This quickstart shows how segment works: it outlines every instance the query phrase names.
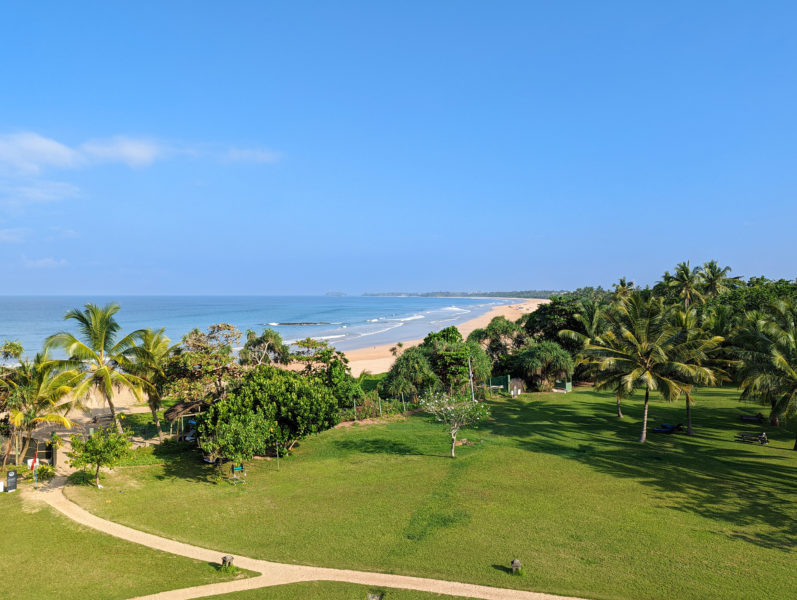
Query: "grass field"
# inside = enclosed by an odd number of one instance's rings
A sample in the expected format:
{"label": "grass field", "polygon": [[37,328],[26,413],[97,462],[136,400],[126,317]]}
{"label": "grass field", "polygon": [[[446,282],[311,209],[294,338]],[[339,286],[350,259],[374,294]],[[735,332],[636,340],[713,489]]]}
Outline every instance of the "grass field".
{"label": "grass field", "polygon": [[[440,427],[421,415],[384,425],[356,426],[329,431],[305,441],[277,472],[274,461],[253,461],[245,487],[213,484],[214,469],[203,465],[195,453],[155,453],[142,462],[162,463],[123,468],[108,476],[103,490],[80,486],[68,488],[68,495],[97,514],[134,527],[200,545],[277,561],[399,573],[605,599],[793,598],[797,535],[797,459],[792,431],[738,422],[739,414],[760,409],[738,404],[735,390],[705,390],[697,395],[695,437],[654,435],[646,445],[638,445],[640,401],[626,401],[624,420],[616,419],[612,398],[582,390],[567,395],[541,394],[493,402],[493,420],[460,435],[476,443],[458,448],[458,459],[447,458],[447,436]],[[651,423],[683,421],[683,406],[652,402]],[[766,430],[773,443],[762,447],[733,442],[735,432]],[[525,577],[508,575],[508,561],[517,556],[525,563]]]}
{"label": "grass field", "polygon": [[0,595],[3,599],[72,598],[110,599],[125,598],[193,585],[225,581],[234,578],[219,571],[216,566],[153,550],[117,539],[80,526],[53,511],[49,506],[23,498],[17,493],[0,495],[0,559],[3,565],[3,582]]}
{"label": "grass field", "polygon": [[[366,600],[369,593],[376,594],[382,594],[382,600],[454,600],[454,597],[408,590],[403,590],[387,588],[378,588],[338,582],[303,582],[298,583],[210,597],[209,600]],[[467,600],[457,596],[456,600]]]}

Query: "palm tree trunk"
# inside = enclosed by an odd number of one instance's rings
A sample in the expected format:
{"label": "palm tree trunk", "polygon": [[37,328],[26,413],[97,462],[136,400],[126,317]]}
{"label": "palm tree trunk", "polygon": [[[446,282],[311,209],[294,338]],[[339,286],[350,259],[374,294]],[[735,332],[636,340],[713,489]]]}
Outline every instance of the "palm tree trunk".
{"label": "palm tree trunk", "polygon": [[111,396],[106,396],[105,399],[109,407],[112,419],[116,427],[117,431],[120,435],[123,434],[122,426],[116,413],[115,407],[112,400]]}
{"label": "palm tree trunk", "polygon": [[157,410],[152,406],[151,407],[152,417],[157,429],[159,441],[163,442],[163,434],[160,421],[159,419]]}
{"label": "palm tree trunk", "polygon": [[692,406],[691,396],[688,392],[686,395],[686,403],[687,425],[687,435],[693,435],[691,404]]}
{"label": "palm tree trunk", "polygon": [[648,417],[649,395],[649,390],[646,386],[645,393],[644,406],[642,428],[642,432],[639,441],[641,443],[646,443],[647,423]]}
{"label": "palm tree trunk", "polygon": [[17,464],[21,464],[19,463],[20,455],[24,459],[30,446],[32,436],[32,432],[29,432],[28,436],[25,439],[21,452],[17,457]]}
{"label": "palm tree trunk", "polygon": [[3,471],[4,471],[11,453],[11,436],[6,441],[5,445],[4,452],[2,467]]}
{"label": "palm tree trunk", "polygon": [[623,418],[623,415],[621,409],[621,398],[619,394],[616,397],[616,404],[617,414],[618,418]]}
{"label": "palm tree trunk", "polygon": [[779,427],[780,426],[779,419],[779,415],[775,414],[771,412],[769,420],[771,426]]}

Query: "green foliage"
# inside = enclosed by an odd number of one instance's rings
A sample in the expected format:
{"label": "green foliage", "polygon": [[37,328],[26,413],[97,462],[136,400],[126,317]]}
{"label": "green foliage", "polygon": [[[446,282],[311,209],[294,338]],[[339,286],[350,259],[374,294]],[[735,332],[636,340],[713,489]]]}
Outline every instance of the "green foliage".
{"label": "green foliage", "polygon": [[455,449],[457,437],[460,429],[473,425],[489,417],[490,412],[488,407],[484,402],[473,401],[469,396],[453,396],[445,394],[435,394],[421,400],[421,406],[424,411],[432,415],[435,420],[445,426],[450,436],[451,442],[451,457],[455,458]]}
{"label": "green foliage", "polygon": [[160,396],[171,401],[210,402],[224,398],[230,386],[238,380],[242,369],[233,355],[232,346],[240,337],[240,332],[229,324],[222,323],[210,326],[206,333],[196,329],[184,336],[181,344],[165,362],[160,373],[155,380],[155,387]]}
{"label": "green foliage", "polygon": [[516,377],[523,378],[534,391],[551,391],[556,380],[572,375],[575,364],[571,355],[555,342],[549,341],[542,341],[538,343],[532,343],[520,350],[504,358],[501,365],[504,372]]}
{"label": "green foliage", "polygon": [[424,339],[422,345],[428,348],[438,342],[453,344],[461,343],[463,340],[461,333],[456,326],[449,326],[437,332],[430,332]]}
{"label": "green foliage", "polygon": [[239,360],[242,365],[253,366],[258,366],[264,364],[288,364],[290,360],[290,354],[289,347],[284,343],[280,334],[274,330],[269,328],[264,330],[259,336],[252,330],[247,330],[246,335],[246,341],[239,354]]}
{"label": "green foliage", "polygon": [[51,465],[47,464],[42,464],[37,467],[36,472],[36,476],[38,481],[43,482],[50,481],[55,477],[56,473],[55,467]]}
{"label": "green foliage", "polygon": [[577,317],[583,310],[582,298],[571,295],[567,297],[561,296],[552,297],[551,302],[539,306],[536,310],[521,317],[518,322],[524,329],[527,335],[536,341],[548,341],[558,343],[574,357],[581,350],[582,344],[577,340],[562,339],[558,333],[563,330],[569,330],[578,331],[581,325]]}
{"label": "green foliage", "polygon": [[72,467],[79,469],[92,466],[95,470],[95,483],[99,488],[99,473],[102,466],[113,470],[130,451],[131,445],[129,435],[125,432],[120,434],[111,427],[101,427],[91,436],[86,439],[79,435],[71,435],[72,451],[67,453]]}
{"label": "green foliage", "polygon": [[215,456],[222,456],[238,462],[249,460],[255,455],[264,455],[277,447],[280,454],[291,449],[298,440],[334,426],[339,419],[337,402],[328,388],[315,379],[301,376],[295,373],[264,365],[245,373],[240,383],[226,398],[215,403],[199,418],[198,428],[200,448]]}
{"label": "green foliage", "polygon": [[352,407],[356,399],[364,397],[364,393],[358,380],[351,375],[351,370],[348,364],[348,360],[344,353],[333,348],[326,342],[307,338],[296,343],[299,349],[293,358],[305,364],[303,374],[307,377],[314,380],[327,387],[337,400],[339,408]]}
{"label": "green foliage", "polygon": [[15,340],[14,341],[4,340],[3,344],[0,347],[0,357],[4,360],[19,360],[24,352],[24,348],[20,342]]}

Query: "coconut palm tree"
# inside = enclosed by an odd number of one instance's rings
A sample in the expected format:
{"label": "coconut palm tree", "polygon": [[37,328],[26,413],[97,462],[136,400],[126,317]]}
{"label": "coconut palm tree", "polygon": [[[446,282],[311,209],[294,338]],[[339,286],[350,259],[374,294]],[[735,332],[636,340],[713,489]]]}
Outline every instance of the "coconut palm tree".
{"label": "coconut palm tree", "polygon": [[728,275],[732,269],[728,266],[721,268],[715,259],[705,263],[702,269],[703,273],[703,294],[709,298],[714,298],[723,294],[738,286],[740,282],[740,277],[729,277]]}
{"label": "coconut palm tree", "polygon": [[45,351],[36,355],[33,361],[23,360],[10,376],[4,379],[2,384],[7,392],[7,406],[9,414],[9,422],[13,429],[16,452],[16,463],[27,453],[35,430],[43,423],[55,423],[71,429],[73,423],[65,414],[72,408],[79,404],[70,395],[80,375],[75,370],[58,371],[55,362],[50,359],[49,354]]}
{"label": "coconut palm tree", "polygon": [[82,375],[72,392],[76,398],[84,398],[93,390],[98,390],[108,407],[119,434],[123,431],[113,402],[116,391],[123,388],[129,390],[141,402],[143,389],[151,389],[151,385],[143,378],[135,374],[134,361],[136,344],[142,337],[145,330],[137,330],[119,339],[120,325],[113,316],[120,310],[119,304],[111,304],[101,307],[95,304],[86,304],[83,310],[75,309],[67,312],[63,320],[76,320],[80,338],[69,332],[63,331],[50,336],[46,342],[46,347],[62,349],[69,358],[56,362],[61,369],[77,369]]}
{"label": "coconut palm tree", "polygon": [[[741,377],[742,399],[756,400],[770,404],[772,409],[769,421],[777,426],[780,417],[787,416],[797,410],[797,306],[789,302],[779,301],[771,306],[767,315],[750,315],[748,330],[740,335],[740,356],[743,365],[740,373]],[[797,450],[797,440],[793,449]]]}
{"label": "coconut palm tree", "polygon": [[628,281],[626,277],[621,277],[618,281],[618,283],[613,284],[614,289],[613,296],[615,300],[620,300],[626,298],[634,291],[635,287],[635,281]]}
{"label": "coconut palm tree", "polygon": [[609,330],[586,347],[585,353],[596,369],[596,384],[599,389],[613,389],[629,396],[636,388],[643,388],[645,393],[641,436],[638,440],[643,444],[646,440],[650,391],[657,391],[668,401],[677,400],[687,384],[687,376],[696,376],[702,367],[679,362],[673,353],[680,339],[679,333],[670,326],[662,300],[652,295],[640,292],[635,292],[626,299],[620,302],[608,316]]}
{"label": "coconut palm tree", "polygon": [[730,379],[722,367],[729,363],[718,357],[724,337],[714,335],[700,326],[697,311],[693,308],[687,310],[674,310],[671,314],[671,323],[675,330],[679,333],[678,340],[672,352],[672,356],[676,359],[676,364],[683,364],[701,368],[675,373],[687,385],[683,387],[686,403],[687,435],[693,435],[692,416],[692,409],[694,405],[692,394],[696,385],[715,385],[718,381]]}
{"label": "coconut palm tree", "polygon": [[158,330],[147,329],[142,332],[139,343],[129,352],[135,361],[128,367],[136,375],[151,384],[144,389],[154,423],[157,429],[159,440],[163,441],[163,434],[158,413],[162,405],[162,399],[158,389],[158,383],[164,376],[164,369],[167,359],[180,344],[171,345],[171,341],[164,333],[165,327]]}
{"label": "coconut palm tree", "polygon": [[684,302],[684,307],[688,310],[691,304],[703,302],[703,296],[701,292],[704,279],[702,267],[691,268],[689,262],[690,261],[682,262],[677,265],[674,273],[669,280],[668,284]]}

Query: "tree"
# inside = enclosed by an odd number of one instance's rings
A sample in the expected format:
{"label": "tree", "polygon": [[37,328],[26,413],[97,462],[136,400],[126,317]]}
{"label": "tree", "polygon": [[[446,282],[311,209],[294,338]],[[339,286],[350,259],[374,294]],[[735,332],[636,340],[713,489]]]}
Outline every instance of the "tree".
{"label": "tree", "polygon": [[46,342],[46,348],[57,348],[66,352],[68,359],[57,361],[59,368],[68,370],[76,369],[83,375],[74,387],[73,393],[76,398],[86,397],[92,390],[98,390],[109,409],[118,433],[122,434],[122,428],[117,416],[113,400],[117,389],[122,388],[130,390],[138,400],[142,400],[142,389],[151,387],[147,381],[133,373],[134,368],[132,360],[136,343],[141,337],[145,330],[137,330],[117,340],[121,328],[114,316],[121,308],[116,304],[109,304],[103,307],[93,304],[86,304],[84,310],[74,309],[66,313],[64,320],[75,320],[82,340],[69,332],[63,331],[50,336]]}
{"label": "tree", "polygon": [[485,350],[493,362],[497,361],[499,357],[508,354],[516,347],[523,337],[523,329],[516,323],[507,319],[503,316],[499,316],[492,319],[486,328],[474,330],[468,337],[469,342],[475,342],[481,345]]}
{"label": "tree", "polygon": [[[265,423],[275,430],[263,439],[264,445],[276,439],[283,450],[291,450],[297,441],[307,436],[333,427],[338,421],[338,405],[329,388],[318,381],[295,373],[265,365],[245,373],[239,385],[224,399],[214,403],[199,419],[198,432],[202,440],[216,437],[219,430],[225,436],[239,432],[264,431]],[[249,443],[244,439],[238,447],[249,448]],[[259,413],[261,417],[241,417]],[[265,451],[263,446],[252,451]],[[245,437],[252,438],[248,433]]]}
{"label": "tree", "polygon": [[84,440],[82,436],[76,435],[71,436],[72,451],[67,453],[72,467],[77,468],[93,467],[96,486],[100,489],[99,476],[100,468],[105,467],[112,469],[128,454],[131,444],[128,433],[124,432],[120,433],[116,431],[111,427],[101,428],[88,438]]}
{"label": "tree", "polygon": [[[71,429],[74,423],[65,415],[75,404],[68,396],[80,375],[74,370],[58,372],[46,351],[36,355],[33,361],[23,360],[16,369],[0,382],[0,387],[6,391],[6,401],[14,446],[16,450],[16,463],[19,464],[20,458],[26,455],[35,431],[42,423],[56,423]],[[5,466],[10,445],[5,455],[3,465]]]}
{"label": "tree", "polygon": [[570,354],[555,342],[547,341],[533,343],[509,357],[507,364],[513,375],[520,376],[539,391],[552,391],[556,378],[564,378],[572,375],[574,368],[574,361]]}
{"label": "tree", "polygon": [[412,396],[415,401],[423,394],[436,389],[441,384],[433,370],[426,352],[421,347],[413,347],[406,350],[397,357],[385,378],[380,382],[379,387],[380,392],[391,396],[398,396],[405,394]]}
{"label": "tree", "polygon": [[162,405],[162,399],[157,385],[165,376],[165,368],[170,356],[177,346],[170,345],[171,341],[164,333],[164,327],[159,330],[146,329],[141,333],[140,343],[132,351],[136,361],[132,364],[132,369],[135,374],[150,383],[145,390],[148,405],[151,411],[153,422],[157,429],[159,440],[163,441],[163,434],[158,413]]}
{"label": "tree", "polygon": [[738,286],[740,283],[740,277],[729,277],[728,275],[732,269],[728,266],[721,268],[715,259],[704,263],[702,271],[703,294],[708,298],[715,298],[724,294]]}
{"label": "tree", "polygon": [[702,302],[704,298],[701,292],[704,280],[704,275],[702,267],[690,268],[689,260],[678,264],[672,277],[668,283],[669,287],[674,290],[679,297],[683,299],[685,309],[688,309],[691,304]]}
{"label": "tree", "polygon": [[669,322],[661,299],[646,293],[634,292],[627,299],[620,301],[609,315],[609,330],[598,339],[592,341],[585,349],[585,354],[596,370],[596,387],[629,395],[639,386],[645,390],[642,429],[639,441],[643,444],[646,440],[650,391],[658,391],[665,400],[676,401],[684,389],[686,377],[696,377],[704,367],[679,362],[673,352],[679,341],[679,333],[673,329]]}
{"label": "tree", "polygon": [[692,308],[687,310],[673,310],[670,316],[672,325],[677,333],[677,340],[672,352],[676,365],[683,364],[701,368],[687,371],[676,372],[675,375],[684,382],[683,390],[685,395],[687,427],[687,435],[693,435],[692,410],[694,403],[692,395],[694,385],[714,385],[720,380],[728,379],[726,372],[720,367],[726,363],[717,355],[724,338],[720,336],[713,336],[707,330],[700,326],[696,310]]}
{"label": "tree", "polygon": [[[742,399],[769,403],[772,407],[770,420],[777,425],[779,419],[797,411],[797,306],[789,302],[781,301],[772,305],[766,315],[752,321],[750,330],[742,336],[740,354],[743,364],[741,372]],[[797,450],[797,440],[793,449]]]}
{"label": "tree", "polygon": [[231,325],[223,323],[210,326],[206,333],[196,329],[185,335],[182,342],[173,352],[164,365],[162,375],[156,378],[156,389],[161,398],[190,402],[212,402],[224,398],[230,386],[237,382],[242,368],[234,357],[232,347],[240,338],[240,332]]}
{"label": "tree", "polygon": [[225,415],[219,414],[211,430],[202,428],[198,446],[213,460],[226,458],[237,464],[241,464],[252,459],[256,455],[265,455],[268,450],[274,446],[276,424],[266,416],[261,408],[253,410],[233,410],[235,403],[225,401],[214,406],[216,411],[225,410]]}
{"label": "tree", "polygon": [[636,288],[634,281],[630,281],[625,277],[621,277],[618,281],[618,283],[613,284],[614,291],[612,295],[615,300],[622,300],[628,297]]}
{"label": "tree", "polygon": [[290,361],[290,351],[288,346],[284,343],[280,334],[271,328],[263,330],[262,334],[258,336],[253,330],[247,330],[246,335],[246,341],[239,354],[239,360],[242,365],[249,366],[257,366],[265,364],[288,364]]}
{"label": "tree", "polygon": [[3,344],[0,347],[0,357],[3,360],[19,360],[24,353],[24,349],[21,343],[15,340],[14,341],[4,340]]}
{"label": "tree", "polygon": [[472,425],[489,416],[489,409],[485,404],[472,400],[466,396],[452,396],[444,394],[435,394],[422,401],[423,410],[433,416],[437,422],[442,423],[448,430],[451,441],[450,457],[455,458],[455,448],[458,434],[461,428]]}

